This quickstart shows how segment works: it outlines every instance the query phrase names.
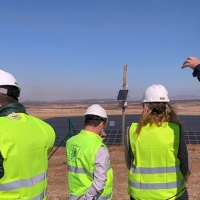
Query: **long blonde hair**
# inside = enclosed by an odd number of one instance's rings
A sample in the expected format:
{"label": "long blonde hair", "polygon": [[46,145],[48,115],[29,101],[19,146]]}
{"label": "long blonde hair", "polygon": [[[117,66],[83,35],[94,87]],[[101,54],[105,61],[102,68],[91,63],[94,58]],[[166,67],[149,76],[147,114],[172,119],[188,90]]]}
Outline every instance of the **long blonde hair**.
{"label": "long blonde hair", "polygon": [[164,102],[154,102],[152,103],[143,103],[143,110],[142,115],[140,119],[136,130],[135,133],[136,133],[138,137],[140,133],[143,126],[149,124],[150,126],[155,125],[159,127],[165,122],[171,122],[177,124],[181,126],[181,122],[179,120],[177,115],[172,106],[172,105],[169,104]]}

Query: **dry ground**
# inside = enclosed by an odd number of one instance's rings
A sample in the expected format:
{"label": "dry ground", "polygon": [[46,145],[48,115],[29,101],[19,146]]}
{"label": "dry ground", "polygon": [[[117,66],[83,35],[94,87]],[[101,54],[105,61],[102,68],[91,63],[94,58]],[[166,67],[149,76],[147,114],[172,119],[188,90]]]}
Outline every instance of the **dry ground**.
{"label": "dry ground", "polygon": [[[65,154],[65,148],[58,148],[58,151],[50,158],[49,163],[49,169],[48,174],[49,180],[48,193],[48,200],[64,200],[68,199],[67,178],[67,166]],[[125,164],[124,155],[124,148],[121,146],[113,146],[109,148],[110,156],[111,160],[111,164],[113,168],[114,174],[114,183],[113,200],[129,200],[129,197],[127,193],[127,177],[128,171]],[[187,185],[189,193],[190,200],[200,200],[200,170],[199,172],[200,164],[200,145],[189,145],[188,147],[190,156],[192,161],[192,172]]]}
{"label": "dry ground", "polygon": [[[26,106],[28,113],[32,114],[43,119],[54,117],[75,116],[83,116],[87,107],[89,106],[89,104],[79,103],[61,103],[57,102],[53,103],[48,102],[46,103],[37,103],[29,105]],[[177,114],[184,115],[200,115],[200,101],[189,101],[181,102],[175,101],[171,103],[174,108],[177,113]],[[108,115],[119,115],[123,112],[121,108],[116,101],[115,101],[107,103],[105,102],[100,102],[100,103],[106,110]],[[125,114],[141,114],[142,110],[142,107],[140,102],[128,102],[128,106],[125,111]],[[96,103],[95,101],[92,103]]]}
{"label": "dry ground", "polygon": [[[49,200],[64,200],[68,199],[67,178],[67,166],[65,154],[65,149],[61,146],[56,152],[49,161],[48,182],[48,191],[47,195]],[[109,147],[111,162],[114,172],[114,189],[113,200],[129,200],[129,197],[127,193],[127,175],[128,171],[126,168],[124,158],[124,150],[122,146],[113,146]],[[63,104],[55,103],[49,104],[44,105],[43,104],[37,105],[37,104],[26,107],[28,113],[40,118],[45,119],[54,117],[67,116],[83,116],[84,112],[88,105],[82,104]],[[190,177],[187,185],[189,193],[190,200],[200,200],[200,145],[188,145],[189,152],[192,162],[192,173]],[[193,101],[195,102],[175,102],[174,105],[178,114],[183,115],[200,115],[200,102]],[[121,108],[119,108],[116,102],[112,104],[102,104],[107,111],[108,115],[115,115],[121,114]],[[126,110],[126,114],[141,114],[141,107],[140,103],[130,103],[128,108]]]}

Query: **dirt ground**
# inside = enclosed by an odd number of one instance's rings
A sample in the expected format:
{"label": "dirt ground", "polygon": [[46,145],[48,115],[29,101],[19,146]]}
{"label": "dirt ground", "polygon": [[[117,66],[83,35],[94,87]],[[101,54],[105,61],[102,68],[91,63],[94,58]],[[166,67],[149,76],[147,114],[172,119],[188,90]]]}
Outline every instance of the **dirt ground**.
{"label": "dirt ground", "polygon": [[[65,154],[65,148],[61,147],[56,152],[49,160],[48,183],[48,190],[47,194],[48,196],[48,200],[64,200],[68,199],[67,176],[67,166]],[[114,173],[114,183],[113,200],[129,200],[129,197],[127,193],[127,179],[128,171],[125,164],[124,155],[124,148],[121,146],[112,146],[108,148],[110,153],[111,163]],[[200,170],[199,172],[200,166],[200,145],[188,145],[188,148],[192,163],[192,172],[187,184],[190,200],[200,200]]]}
{"label": "dirt ground", "polygon": [[[48,200],[68,200],[67,177],[67,166],[65,152],[65,148],[60,147],[53,156],[49,159],[48,182],[48,193],[47,191]],[[39,118],[44,119],[55,117],[70,116],[83,116],[86,109],[89,106],[85,104],[53,103],[36,103],[34,104],[28,104],[25,106],[28,113]],[[124,151],[123,146],[111,146],[108,148],[110,153],[111,163],[114,173],[114,183],[113,200],[129,200],[129,197],[127,193],[127,179],[128,171],[125,164],[124,155]],[[190,200],[200,200],[200,145],[188,145],[188,148],[192,163],[192,173],[188,181],[187,186],[189,192]],[[174,102],[174,106],[177,113],[181,115],[200,115],[200,102],[198,101],[190,102],[192,101],[188,101],[182,102]],[[121,114],[121,109],[116,102],[110,103],[101,103],[102,106],[107,110],[107,114],[110,115]],[[141,102],[131,102],[126,110],[126,114],[140,114],[142,110],[141,109]]]}

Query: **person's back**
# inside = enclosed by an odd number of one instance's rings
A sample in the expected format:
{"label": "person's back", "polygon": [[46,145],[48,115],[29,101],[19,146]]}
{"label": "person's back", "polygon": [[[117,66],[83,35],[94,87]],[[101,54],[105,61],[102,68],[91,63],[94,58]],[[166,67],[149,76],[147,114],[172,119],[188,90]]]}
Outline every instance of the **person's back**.
{"label": "person's back", "polygon": [[131,148],[134,155],[134,161],[129,172],[129,182],[130,186],[128,191],[139,199],[168,199],[169,197],[180,196],[183,194],[185,187],[183,176],[180,170],[180,162],[178,158],[179,142],[180,138],[180,134],[179,125],[172,123],[163,123],[162,126],[158,127],[154,124],[151,128],[148,124],[142,128],[139,138],[135,133],[138,123],[133,123],[130,128],[129,132],[130,142]]}
{"label": "person's back", "polygon": [[[46,199],[47,180],[48,154],[54,145],[55,137],[55,133],[52,127],[43,121],[27,114],[23,105],[18,102],[17,96],[7,96],[7,94],[1,93],[5,89],[6,92],[10,94],[8,90],[13,90],[13,86],[2,86],[0,89],[0,104],[5,104],[0,106],[0,199],[4,200],[8,199],[11,200],[19,199],[28,200],[32,199],[39,200]],[[1,78],[1,72],[0,74],[0,80]]]}
{"label": "person's back", "polygon": [[110,165],[110,160],[108,151],[107,147],[103,144],[101,135],[102,137],[103,130],[107,123],[107,116],[106,111],[99,105],[95,104],[86,109],[85,120],[85,125],[78,135],[74,136],[67,140],[66,147],[67,158],[68,166],[68,176],[69,200],[82,200],[86,199],[88,200],[99,199],[110,200],[112,197],[113,177],[113,173],[112,169]]}
{"label": "person's back", "polygon": [[190,174],[188,153],[183,134],[181,130],[181,124],[178,119],[176,114],[169,103],[168,92],[162,85],[152,85],[146,89],[142,101],[143,111],[139,123],[132,123],[128,129],[126,134],[125,153],[126,163],[129,170],[128,181],[128,190],[131,200],[137,200],[135,199],[146,200],[146,199],[153,200],[175,199],[184,200],[188,200],[188,195],[185,180],[188,176]]}

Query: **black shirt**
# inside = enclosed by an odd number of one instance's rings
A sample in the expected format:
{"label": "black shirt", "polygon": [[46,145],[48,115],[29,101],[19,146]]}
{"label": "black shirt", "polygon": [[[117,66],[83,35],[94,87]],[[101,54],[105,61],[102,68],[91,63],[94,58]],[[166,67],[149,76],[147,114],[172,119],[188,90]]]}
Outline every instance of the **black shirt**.
{"label": "black shirt", "polygon": [[198,64],[194,69],[193,73],[193,77],[197,77],[197,78],[200,82],[200,64]]}

